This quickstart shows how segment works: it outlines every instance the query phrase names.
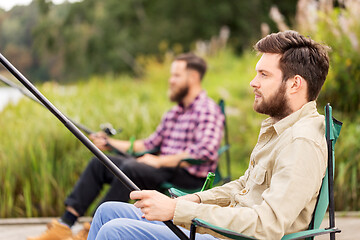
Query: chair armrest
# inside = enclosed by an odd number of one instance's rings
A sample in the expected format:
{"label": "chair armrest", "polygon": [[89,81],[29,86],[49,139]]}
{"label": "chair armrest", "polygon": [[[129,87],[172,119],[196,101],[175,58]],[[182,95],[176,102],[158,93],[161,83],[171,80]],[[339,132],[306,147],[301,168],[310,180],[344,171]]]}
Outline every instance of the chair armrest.
{"label": "chair armrest", "polygon": [[[239,240],[248,239],[257,239],[228,229],[219,227],[211,224],[201,219],[196,218],[192,220],[192,224],[196,226],[197,227],[201,227],[209,229],[231,239],[241,239]],[[281,240],[289,240],[304,239],[310,237],[326,234],[333,233],[338,233],[342,231],[334,227],[334,229],[317,229],[307,230],[290,234],[284,236]]]}
{"label": "chair armrest", "polygon": [[334,229],[317,229],[307,230],[290,234],[284,236],[281,240],[290,240],[303,239],[320,235],[332,233],[338,233],[342,231],[336,228],[332,228]]}
{"label": "chair armrest", "polygon": [[196,193],[194,192],[204,191],[212,188],[213,183],[215,178],[215,174],[211,172],[208,172],[208,174],[203,186],[201,189],[197,189],[191,190],[188,189],[184,191],[173,187],[169,188],[169,190],[168,190],[171,196],[175,198],[189,194]]}
{"label": "chair armrest", "polygon": [[180,162],[186,162],[193,165],[199,165],[204,163],[205,162],[207,161],[205,160],[190,158],[183,158],[185,159],[181,159]]}
{"label": "chair armrest", "polygon": [[175,198],[183,196],[190,194],[191,194],[198,191],[198,189],[194,190],[195,191],[187,190],[186,192],[176,188],[172,187],[168,189],[169,192],[171,197]]}
{"label": "chair armrest", "polygon": [[218,151],[218,156],[219,156],[225,152],[225,151],[229,150],[230,146],[231,145],[225,145],[221,147],[220,147]]}
{"label": "chair armrest", "polygon": [[249,236],[224,228],[219,227],[211,224],[201,219],[196,218],[192,220],[192,225],[196,226],[197,227],[201,227],[209,229],[213,231],[231,239],[243,240],[252,239],[256,239],[256,238]]}
{"label": "chair armrest", "polygon": [[137,158],[138,157],[140,157],[146,154],[152,154],[156,155],[159,151],[159,148],[155,148],[153,149],[152,149],[140,152],[134,152],[132,155]]}

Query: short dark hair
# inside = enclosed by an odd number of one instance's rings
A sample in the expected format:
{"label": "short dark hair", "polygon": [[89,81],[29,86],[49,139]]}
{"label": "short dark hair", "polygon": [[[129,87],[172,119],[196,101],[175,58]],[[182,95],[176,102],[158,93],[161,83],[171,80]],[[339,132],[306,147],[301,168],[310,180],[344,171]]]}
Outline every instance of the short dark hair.
{"label": "short dark hair", "polygon": [[283,82],[297,75],[301,76],[307,81],[308,85],[307,95],[308,101],[316,100],[323,84],[324,84],[329,68],[328,46],[320,44],[309,38],[305,37],[294,31],[283,31],[285,32],[274,33],[267,36],[257,42],[254,47],[258,52],[265,53],[270,53],[281,54],[280,62],[279,66],[283,74]]}
{"label": "short dark hair", "polygon": [[196,71],[199,73],[200,77],[201,81],[202,80],[205,74],[207,69],[207,65],[204,59],[192,53],[185,53],[180,55],[175,58],[175,61],[185,61],[187,65],[186,66],[187,69],[191,69]]}

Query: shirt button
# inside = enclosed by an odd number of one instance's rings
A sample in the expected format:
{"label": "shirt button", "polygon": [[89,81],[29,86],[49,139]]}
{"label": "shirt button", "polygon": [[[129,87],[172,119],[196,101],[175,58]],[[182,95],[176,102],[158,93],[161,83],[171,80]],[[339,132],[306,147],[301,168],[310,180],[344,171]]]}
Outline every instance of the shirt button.
{"label": "shirt button", "polygon": [[241,190],[240,193],[242,195],[246,195],[244,194],[248,193],[249,190],[246,188],[245,188]]}

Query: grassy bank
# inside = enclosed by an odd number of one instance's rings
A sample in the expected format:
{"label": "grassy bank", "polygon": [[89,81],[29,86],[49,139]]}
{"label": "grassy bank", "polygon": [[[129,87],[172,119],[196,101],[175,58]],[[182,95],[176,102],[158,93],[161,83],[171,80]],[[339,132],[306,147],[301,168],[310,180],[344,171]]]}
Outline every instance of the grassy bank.
{"label": "grassy bank", "polygon": [[[0,217],[59,216],[64,209],[63,202],[69,192],[92,155],[50,112],[29,100],[24,99],[16,106],[8,106],[0,115],[0,181],[4,184],[0,184]],[[122,132],[115,137],[122,139],[128,139],[134,135],[137,139],[146,137],[153,132],[160,120],[163,113],[172,106],[166,96],[170,59],[161,64],[154,60],[147,59],[145,74],[142,78],[136,79],[126,76],[110,76],[94,77],[86,81],[80,81],[75,85],[62,87],[54,83],[49,83],[39,86],[40,91],[63,112],[74,120],[83,124],[94,130],[99,130],[99,123],[110,122],[117,128],[123,128]],[[253,96],[249,83],[255,74],[254,68],[258,57],[253,53],[246,53],[241,57],[237,57],[230,51],[224,51],[208,59],[209,71],[203,82],[204,87],[212,98],[216,100],[222,98],[226,100],[230,134],[233,179],[242,175],[247,166],[249,156],[256,141],[261,122],[266,116],[257,114],[252,110]],[[349,139],[347,135],[342,133],[337,147],[344,156],[349,152],[355,139]],[[339,169],[346,169],[349,165],[342,156],[337,156]],[[345,210],[348,205],[345,201],[353,201],[353,198],[347,200],[339,198],[337,201]],[[340,179],[336,188],[347,187],[349,183]],[[354,129],[348,131],[358,131],[357,125],[353,123]],[[323,113],[323,105],[319,105],[318,110]],[[359,210],[355,205],[351,210]]]}

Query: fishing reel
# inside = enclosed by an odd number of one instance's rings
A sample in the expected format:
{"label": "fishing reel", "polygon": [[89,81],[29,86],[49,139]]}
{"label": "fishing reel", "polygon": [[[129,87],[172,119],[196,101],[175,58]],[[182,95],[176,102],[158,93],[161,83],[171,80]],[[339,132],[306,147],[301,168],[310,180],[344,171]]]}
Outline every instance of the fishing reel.
{"label": "fishing reel", "polygon": [[107,135],[112,136],[117,134],[123,131],[122,130],[121,128],[117,130],[114,128],[113,127],[111,123],[104,123],[100,124],[100,126],[101,130],[107,134]]}

